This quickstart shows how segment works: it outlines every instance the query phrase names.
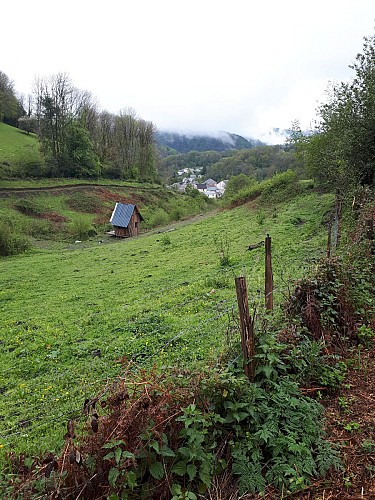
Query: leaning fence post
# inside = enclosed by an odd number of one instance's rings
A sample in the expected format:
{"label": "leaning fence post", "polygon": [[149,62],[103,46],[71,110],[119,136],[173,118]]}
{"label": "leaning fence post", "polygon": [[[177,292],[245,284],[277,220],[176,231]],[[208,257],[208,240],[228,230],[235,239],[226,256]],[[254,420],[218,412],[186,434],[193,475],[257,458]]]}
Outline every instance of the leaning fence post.
{"label": "leaning fence post", "polygon": [[267,310],[273,310],[273,280],[272,265],[271,242],[271,237],[267,234],[265,241],[265,306]]}
{"label": "leaning fence post", "polygon": [[245,374],[251,382],[254,381],[255,373],[255,361],[254,357],[255,353],[254,324],[250,317],[247,290],[246,279],[242,277],[235,278],[237,298],[239,310],[241,331],[241,344],[243,357],[244,369]]}

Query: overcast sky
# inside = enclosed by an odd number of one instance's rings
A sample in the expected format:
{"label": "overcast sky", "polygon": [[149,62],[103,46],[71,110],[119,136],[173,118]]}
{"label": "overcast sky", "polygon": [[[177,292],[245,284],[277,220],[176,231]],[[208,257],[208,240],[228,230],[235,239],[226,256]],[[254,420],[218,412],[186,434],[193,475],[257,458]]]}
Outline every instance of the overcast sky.
{"label": "overcast sky", "polygon": [[43,77],[61,72],[68,73],[77,88],[91,91],[101,108],[116,113],[124,107],[133,107],[141,118],[153,121],[159,129],[215,133],[224,130],[250,137],[266,139],[265,133],[274,127],[287,128],[298,118],[305,129],[314,121],[316,105],[323,101],[329,81],[342,81],[354,75],[348,66],[362,50],[364,36],[374,34],[375,7],[374,0],[316,0],[308,2],[293,0],[229,0],[19,0],[2,3],[0,12],[2,44],[0,56],[0,68],[13,82],[18,93],[30,94],[36,76]]}

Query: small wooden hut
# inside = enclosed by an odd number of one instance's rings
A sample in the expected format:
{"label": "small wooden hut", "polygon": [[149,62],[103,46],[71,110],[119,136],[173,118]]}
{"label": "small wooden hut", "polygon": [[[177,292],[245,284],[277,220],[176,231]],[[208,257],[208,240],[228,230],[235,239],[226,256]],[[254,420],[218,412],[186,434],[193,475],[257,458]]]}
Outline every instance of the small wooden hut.
{"label": "small wooden hut", "polygon": [[113,227],[115,236],[124,238],[129,237],[137,236],[139,234],[140,226],[140,222],[144,220],[138,209],[136,205],[130,204],[116,203],[115,207],[112,213],[110,221]]}

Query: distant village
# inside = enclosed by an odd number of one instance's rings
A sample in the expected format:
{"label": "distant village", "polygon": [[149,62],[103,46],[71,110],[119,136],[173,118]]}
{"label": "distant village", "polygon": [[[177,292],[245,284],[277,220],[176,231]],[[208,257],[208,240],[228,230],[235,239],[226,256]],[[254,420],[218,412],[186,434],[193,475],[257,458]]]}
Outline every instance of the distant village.
{"label": "distant village", "polygon": [[226,185],[228,181],[224,180],[218,183],[214,180],[210,178],[202,182],[202,176],[200,175],[202,168],[185,168],[178,171],[177,175],[181,177],[181,180],[171,185],[170,188],[174,189],[180,192],[184,192],[188,186],[196,189],[201,193],[210,198],[221,198],[225,191]]}

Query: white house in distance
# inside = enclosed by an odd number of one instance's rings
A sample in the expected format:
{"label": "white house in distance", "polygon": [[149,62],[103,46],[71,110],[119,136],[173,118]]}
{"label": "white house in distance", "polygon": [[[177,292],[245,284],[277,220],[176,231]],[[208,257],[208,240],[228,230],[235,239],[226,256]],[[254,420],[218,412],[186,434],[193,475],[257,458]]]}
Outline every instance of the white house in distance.
{"label": "white house in distance", "polygon": [[206,186],[202,189],[203,188],[199,189],[197,184],[197,188],[198,190],[209,198],[221,198],[223,195],[225,191],[225,187],[228,181],[222,181],[218,183],[212,179],[208,179],[208,180],[203,183],[203,184],[199,186]]}
{"label": "white house in distance", "polygon": [[227,180],[222,181],[218,183],[214,180],[210,178],[202,183],[196,183],[196,175],[190,175],[189,177],[185,177],[182,182],[174,184],[171,186],[181,192],[184,192],[187,185],[191,186],[209,198],[218,198],[222,197],[225,191]]}

